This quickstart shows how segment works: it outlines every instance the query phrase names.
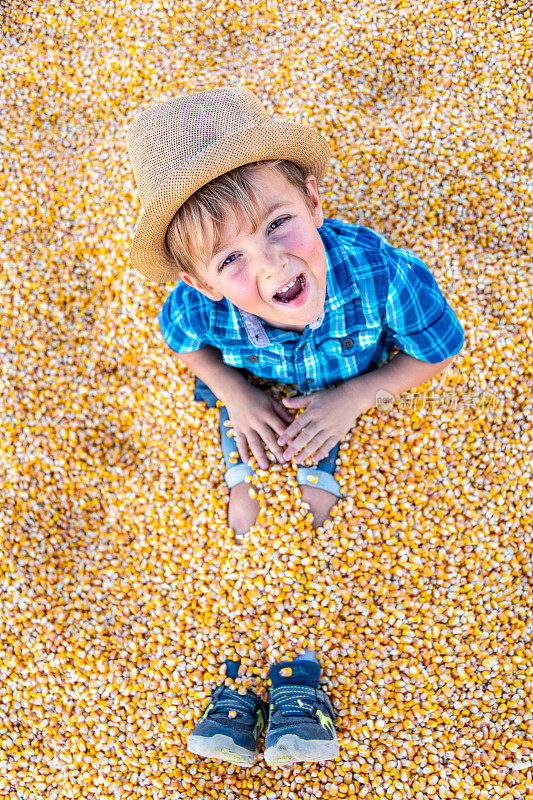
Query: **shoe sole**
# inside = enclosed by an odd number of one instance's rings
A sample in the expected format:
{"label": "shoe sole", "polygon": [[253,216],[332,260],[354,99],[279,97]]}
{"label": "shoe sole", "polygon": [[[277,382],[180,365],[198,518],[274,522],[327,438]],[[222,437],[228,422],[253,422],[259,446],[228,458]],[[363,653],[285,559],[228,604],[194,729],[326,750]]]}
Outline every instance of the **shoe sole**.
{"label": "shoe sole", "polygon": [[213,736],[209,737],[190,735],[187,740],[187,749],[191,752],[202,757],[218,759],[224,761],[240,766],[251,766],[256,762],[257,753],[252,753],[248,750],[236,744],[229,736],[218,733]]}
{"label": "shoe sole", "polygon": [[305,740],[300,738],[295,734],[284,734],[275,745],[266,748],[264,756],[268,766],[282,766],[298,762],[321,762],[337,758],[339,754],[339,745],[337,739],[331,740]]}

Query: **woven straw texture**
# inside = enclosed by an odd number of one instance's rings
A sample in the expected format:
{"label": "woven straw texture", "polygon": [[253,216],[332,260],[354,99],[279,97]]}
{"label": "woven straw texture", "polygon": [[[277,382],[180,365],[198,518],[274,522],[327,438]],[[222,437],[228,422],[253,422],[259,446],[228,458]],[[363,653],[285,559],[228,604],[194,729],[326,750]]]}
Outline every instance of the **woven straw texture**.
{"label": "woven straw texture", "polygon": [[286,121],[273,120],[255,95],[244,87],[236,86],[202,91],[178,97],[157,105],[139,114],[127,130],[126,142],[141,203],[141,211],[130,252],[131,263],[143,276],[158,283],[178,282],[177,266],[164,241],[168,226],[180,206],[199,188],[232,169],[254,161],[277,158],[288,159],[300,165],[320,183],[329,168],[331,153],[328,141],[311,127]]}

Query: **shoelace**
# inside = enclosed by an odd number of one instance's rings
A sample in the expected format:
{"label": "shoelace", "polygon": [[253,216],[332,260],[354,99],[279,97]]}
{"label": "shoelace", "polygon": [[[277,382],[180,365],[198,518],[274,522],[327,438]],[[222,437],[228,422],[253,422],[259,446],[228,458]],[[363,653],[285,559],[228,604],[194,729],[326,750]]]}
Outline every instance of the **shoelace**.
{"label": "shoelace", "polygon": [[284,716],[289,715],[308,716],[316,720],[315,708],[316,708],[317,699],[315,691],[309,687],[301,686],[281,686],[272,691],[271,696],[274,707],[274,713],[279,712]]}
{"label": "shoelace", "polygon": [[254,699],[246,695],[241,695],[236,692],[231,694],[223,692],[217,697],[212,699],[214,707],[207,716],[215,718],[219,714],[223,715],[224,719],[228,719],[228,715],[230,711],[236,711],[238,721],[248,723],[254,721],[256,704]]}

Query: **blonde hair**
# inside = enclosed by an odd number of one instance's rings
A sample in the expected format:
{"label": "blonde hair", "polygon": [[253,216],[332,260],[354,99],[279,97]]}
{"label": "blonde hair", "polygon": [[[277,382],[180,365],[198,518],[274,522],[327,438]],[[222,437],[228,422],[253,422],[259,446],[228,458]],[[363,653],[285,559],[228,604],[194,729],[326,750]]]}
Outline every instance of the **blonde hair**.
{"label": "blonde hair", "polygon": [[[256,232],[264,210],[258,201],[251,178],[257,167],[268,166],[279,171],[287,180],[301,191],[311,212],[314,206],[305,181],[307,175],[303,169],[291,161],[280,159],[253,162],[236,168],[209,182],[194,193],[177,211],[168,228],[165,241],[179,269],[193,277],[203,285],[198,269],[199,266],[206,268],[213,252],[217,250],[221,242],[222,229],[227,220],[228,208],[233,212],[236,222],[239,212],[244,211],[252,227],[252,233]],[[213,242],[209,253],[206,234],[207,220],[211,223]]]}

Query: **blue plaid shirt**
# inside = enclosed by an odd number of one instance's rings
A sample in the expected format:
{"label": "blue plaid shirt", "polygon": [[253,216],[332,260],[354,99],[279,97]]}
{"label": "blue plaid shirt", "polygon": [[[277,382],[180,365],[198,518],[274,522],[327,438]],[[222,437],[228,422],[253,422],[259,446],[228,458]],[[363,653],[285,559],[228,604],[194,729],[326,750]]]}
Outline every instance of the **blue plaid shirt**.
{"label": "blue plaid shirt", "polygon": [[169,348],[176,352],[191,352],[210,345],[219,349],[226,364],[247,369],[253,374],[282,383],[296,384],[301,394],[332,386],[381,366],[390,356],[395,348],[425,362],[437,363],[460,351],[464,342],[464,333],[456,315],[444,297],[428,267],[409,250],[393,247],[379,234],[364,226],[335,219],[325,219],[318,230],[327,254],[327,286],[324,308],[320,317],[301,332],[282,330],[253,315],[238,308],[227,300],[213,301],[181,280],[170,293],[157,317],[162,335]]}

